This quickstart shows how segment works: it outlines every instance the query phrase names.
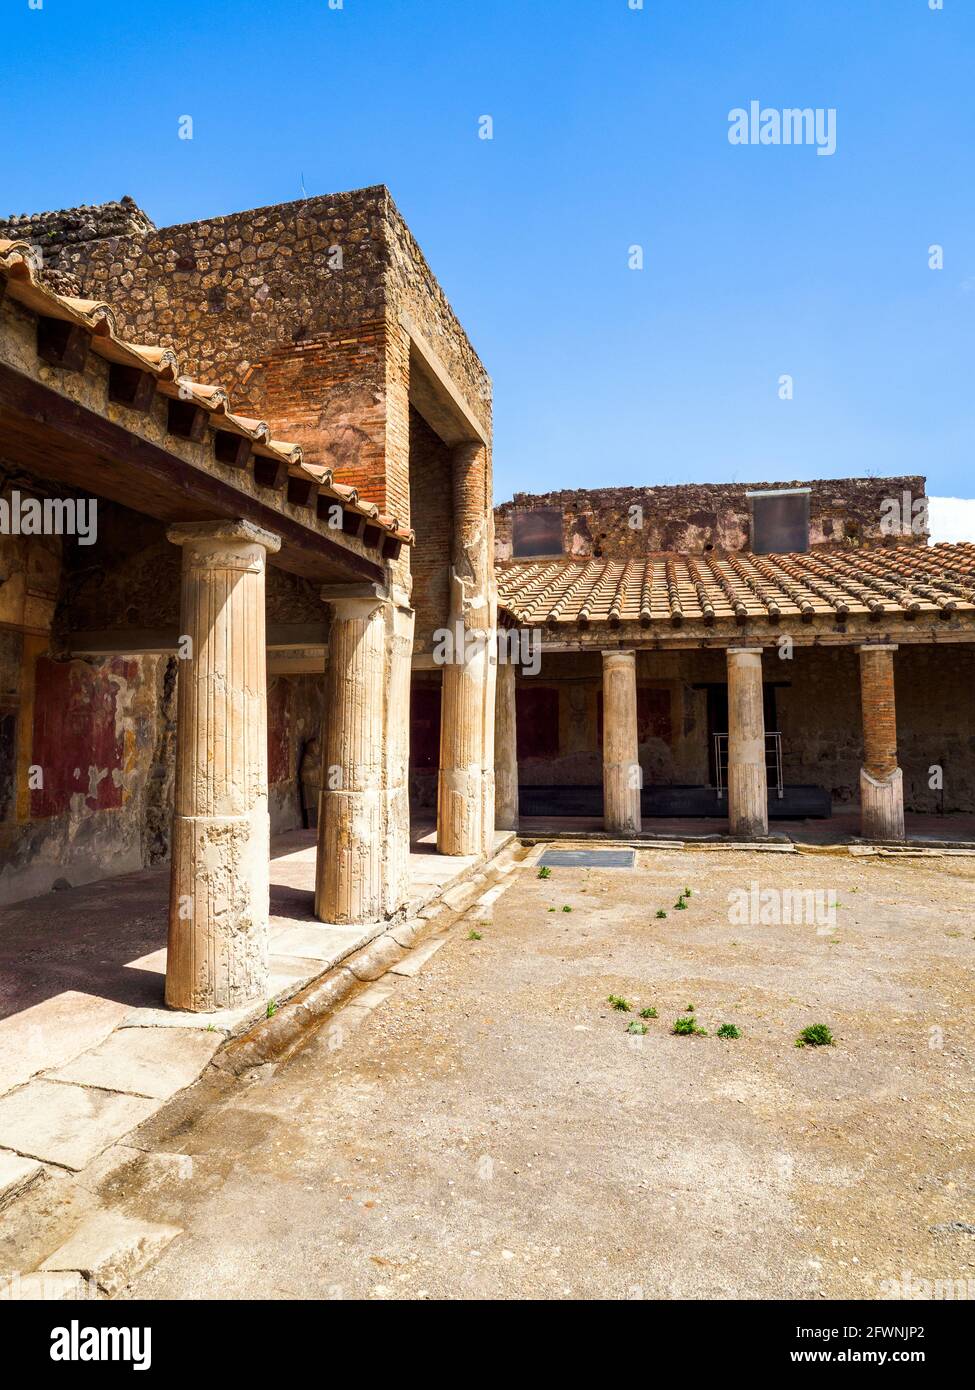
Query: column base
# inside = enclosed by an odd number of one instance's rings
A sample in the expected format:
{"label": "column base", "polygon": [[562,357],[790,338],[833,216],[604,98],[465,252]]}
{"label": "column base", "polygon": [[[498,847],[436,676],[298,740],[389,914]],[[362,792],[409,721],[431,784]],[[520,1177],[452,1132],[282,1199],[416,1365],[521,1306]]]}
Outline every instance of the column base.
{"label": "column base", "polygon": [[883,840],[903,840],[905,836],[903,797],[903,771],[898,767],[884,779],[877,779],[865,769],[860,770],[861,834],[864,838]]}
{"label": "column base", "polygon": [[269,899],[269,817],[266,811],[243,817],[173,817],[170,909],[165,1000],[169,1008],[202,1013],[235,1008],[266,996]]}
{"label": "column base", "polygon": [[441,769],[439,773],[437,842],[438,853],[451,856],[476,856],[482,852],[482,833],[481,826],[483,805],[482,769],[478,766],[470,769]]}
{"label": "column base", "polygon": [[318,849],[315,913],[318,919],[329,923],[360,924],[382,920],[385,914],[384,887],[389,885],[386,870],[389,848],[384,834],[382,792],[377,788],[351,792],[330,789],[321,792],[319,803]]}
{"label": "column base", "polygon": [[626,836],[640,835],[642,826],[640,790],[628,786],[630,767],[619,769],[615,778],[606,775],[610,769],[604,769],[604,830],[608,833]]}
{"label": "column base", "polygon": [[760,839],[768,836],[767,777],[764,763],[760,764],[741,764],[728,768],[729,831],[732,835],[741,839]]}

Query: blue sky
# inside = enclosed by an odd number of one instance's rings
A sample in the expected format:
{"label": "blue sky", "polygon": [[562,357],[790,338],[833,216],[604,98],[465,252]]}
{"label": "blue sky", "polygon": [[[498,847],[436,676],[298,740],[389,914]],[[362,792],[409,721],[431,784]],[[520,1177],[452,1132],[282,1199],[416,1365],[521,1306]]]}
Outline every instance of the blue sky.
{"label": "blue sky", "polygon": [[[563,487],[924,472],[935,495],[975,495],[975,2],[948,0],[935,12],[926,0],[645,0],[641,11],[625,0],[348,0],[336,11],[324,0],[278,2],[82,0],[7,0],[1,110],[8,135],[0,160],[4,214],[133,196],[160,225],[300,197],[373,183],[388,184],[495,381],[495,496]],[[825,158],[809,146],[732,146],[727,113],[756,99],[766,107],[836,108],[837,153]],[[177,140],[178,117],[193,115],[194,140]],[[944,270],[928,269],[928,247],[944,246]],[[628,248],[643,246],[644,270],[628,269]],[[478,117],[493,117],[494,140],[478,139]],[[778,398],[781,375],[793,376],[793,400]]]}

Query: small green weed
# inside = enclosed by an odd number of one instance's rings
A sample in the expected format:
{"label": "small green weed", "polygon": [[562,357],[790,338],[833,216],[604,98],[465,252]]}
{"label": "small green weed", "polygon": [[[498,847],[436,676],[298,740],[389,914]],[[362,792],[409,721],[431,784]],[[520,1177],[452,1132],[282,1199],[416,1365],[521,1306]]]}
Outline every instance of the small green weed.
{"label": "small green weed", "polygon": [[829,1027],[824,1024],[813,1024],[802,1029],[795,1042],[795,1047],[816,1046],[828,1046],[834,1044],[834,1037]]}
{"label": "small green weed", "polygon": [[680,1036],[687,1035],[696,1035],[707,1036],[707,1030],[701,1028],[697,1023],[696,1018],[683,1016],[675,1020],[671,1030],[672,1034]]}

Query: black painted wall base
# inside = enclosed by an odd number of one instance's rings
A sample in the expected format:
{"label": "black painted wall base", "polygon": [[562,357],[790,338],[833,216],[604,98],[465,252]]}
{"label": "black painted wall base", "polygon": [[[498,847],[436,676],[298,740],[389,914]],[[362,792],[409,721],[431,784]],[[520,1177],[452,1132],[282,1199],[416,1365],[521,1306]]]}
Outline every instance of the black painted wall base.
{"label": "black painted wall base", "polygon": [[[641,815],[647,818],[720,818],[727,816],[727,795],[719,799],[715,789],[706,787],[656,785],[641,790]],[[530,817],[601,817],[603,813],[602,786],[523,786],[519,786],[519,814]],[[816,786],[787,786],[781,799],[773,792],[768,799],[769,819],[828,818],[832,812],[829,790]]]}

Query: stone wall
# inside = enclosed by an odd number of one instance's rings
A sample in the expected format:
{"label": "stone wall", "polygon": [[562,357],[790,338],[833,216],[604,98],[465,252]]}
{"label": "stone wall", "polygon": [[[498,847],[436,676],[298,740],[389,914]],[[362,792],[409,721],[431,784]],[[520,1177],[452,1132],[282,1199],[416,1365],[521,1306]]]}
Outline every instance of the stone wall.
{"label": "stone wall", "polygon": [[[609,558],[637,558],[651,552],[673,550],[694,553],[746,550],[750,544],[749,491],[810,487],[810,545],[837,544],[852,546],[885,538],[881,530],[882,502],[892,497],[900,502],[905,491],[915,500],[925,497],[925,479],[919,476],[863,478],[751,484],[685,484],[657,487],[631,487],[561,491],[542,494],[519,493],[495,509],[495,555],[501,561],[512,557],[512,516],[515,511],[553,509],[562,512],[563,553],[576,556],[604,555]],[[907,538],[925,544],[926,532]]]}
{"label": "stone wall", "polygon": [[0,235],[22,236],[44,247],[46,265],[72,277],[84,294],[110,301],[133,340],[176,348],[193,379],[227,386],[239,411],[266,419],[277,435],[301,443],[309,460],[333,468],[338,480],[360,488],[363,495],[406,522],[410,522],[408,397],[409,345],[404,313],[438,355],[474,414],[490,431],[490,385],[486,373],[385,186],[377,186],[158,229],[130,201],[0,222]]}
{"label": "stone wall", "polygon": [[[179,632],[180,550],[166,539],[164,524],[104,500],[98,506],[98,543],[85,547],[66,537],[0,535],[0,902],[18,901],[61,885],[75,885],[151,866],[169,858],[175,763],[176,656],[125,654],[126,637]],[[279,677],[269,681],[269,800],[274,834],[300,828],[304,822],[299,773],[303,754],[321,728],[323,680],[316,676]],[[327,611],[313,584],[273,567],[268,572],[266,595],[268,624],[326,624]],[[121,656],[71,658],[79,633],[115,633]],[[23,495],[42,497],[51,489],[44,482],[0,462],[0,497],[19,489]]]}
{"label": "stone wall", "polygon": [[416,614],[414,649],[418,652],[431,652],[435,630],[447,624],[449,615],[449,574],[453,528],[450,450],[415,411],[410,409],[410,479],[411,511],[417,539],[412,560],[413,604]]}

